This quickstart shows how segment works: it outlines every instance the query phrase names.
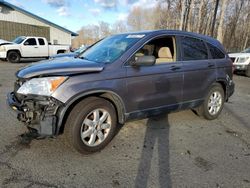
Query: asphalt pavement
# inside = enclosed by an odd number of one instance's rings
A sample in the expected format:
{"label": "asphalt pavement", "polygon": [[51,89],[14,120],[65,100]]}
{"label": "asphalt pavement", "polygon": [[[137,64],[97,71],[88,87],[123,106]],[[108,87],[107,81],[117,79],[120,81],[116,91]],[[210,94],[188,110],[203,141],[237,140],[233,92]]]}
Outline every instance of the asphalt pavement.
{"label": "asphalt pavement", "polygon": [[55,139],[31,140],[24,140],[21,136],[27,129],[9,113],[5,100],[7,92],[12,91],[15,78],[15,71],[29,63],[13,64],[5,62],[0,62],[0,187],[17,188],[23,187],[32,188],[61,187],[65,188],[84,187],[151,187],[156,188],[177,187],[200,188],[204,187],[250,188],[250,78],[243,76],[234,76],[236,91],[224,108],[218,119],[212,121],[208,121],[197,116],[190,110],[168,114],[160,117],[131,122],[125,124],[110,144],[101,152],[89,155],[82,155],[69,148],[63,135]]}

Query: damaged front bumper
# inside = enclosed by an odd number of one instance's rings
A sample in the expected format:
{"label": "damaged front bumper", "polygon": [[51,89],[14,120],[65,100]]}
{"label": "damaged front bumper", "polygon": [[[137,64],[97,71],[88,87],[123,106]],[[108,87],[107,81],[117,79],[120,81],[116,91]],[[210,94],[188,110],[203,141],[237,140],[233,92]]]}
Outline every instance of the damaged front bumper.
{"label": "damaged front bumper", "polygon": [[57,133],[57,123],[58,119],[57,114],[58,110],[63,104],[55,99],[51,97],[35,96],[28,96],[24,99],[21,101],[19,101],[13,92],[7,95],[7,104],[10,108],[11,113],[15,116],[16,116],[18,120],[24,123],[28,128],[35,129],[39,135],[44,136],[55,136]]}

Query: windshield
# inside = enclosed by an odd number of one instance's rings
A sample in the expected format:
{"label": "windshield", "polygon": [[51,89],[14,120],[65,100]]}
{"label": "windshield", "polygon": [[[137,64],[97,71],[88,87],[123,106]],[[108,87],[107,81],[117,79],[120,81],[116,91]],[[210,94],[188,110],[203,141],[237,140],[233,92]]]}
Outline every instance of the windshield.
{"label": "windshield", "polygon": [[248,48],[243,51],[241,52],[244,53],[250,53],[250,48]]}
{"label": "windshield", "polygon": [[13,43],[20,44],[24,41],[26,37],[18,37],[12,41]]}
{"label": "windshield", "polygon": [[133,35],[124,34],[120,35],[116,35],[108,37],[104,39],[97,43],[82,54],[78,57],[81,58],[100,63],[112,63],[117,59],[133,45],[143,37],[145,36],[143,35]]}
{"label": "windshield", "polygon": [[87,46],[83,46],[85,47],[81,47],[75,51],[74,52],[78,54],[82,53],[85,49],[86,51]]}

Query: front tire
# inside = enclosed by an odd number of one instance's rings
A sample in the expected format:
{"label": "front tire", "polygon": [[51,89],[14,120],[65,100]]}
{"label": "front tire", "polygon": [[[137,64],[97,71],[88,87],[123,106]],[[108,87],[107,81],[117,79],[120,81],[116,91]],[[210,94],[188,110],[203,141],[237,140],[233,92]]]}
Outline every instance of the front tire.
{"label": "front tire", "polygon": [[20,58],[21,58],[19,53],[14,51],[10,51],[12,52],[9,52],[7,56],[7,60],[12,63],[19,63],[20,62]]}
{"label": "front tire", "polygon": [[203,103],[200,107],[199,106],[197,112],[201,117],[202,115],[205,119],[212,120],[217,118],[221,112],[223,108],[225,99],[224,98],[224,91],[221,85],[217,83],[215,84],[213,84],[206,97]]}
{"label": "front tire", "polygon": [[67,139],[71,146],[81,153],[85,154],[87,153],[91,153],[99,151],[105,147],[112,139],[115,134],[117,123],[117,119],[116,112],[114,107],[111,103],[106,100],[99,98],[95,97],[91,97],[79,102],[71,111],[65,125],[65,132]]}

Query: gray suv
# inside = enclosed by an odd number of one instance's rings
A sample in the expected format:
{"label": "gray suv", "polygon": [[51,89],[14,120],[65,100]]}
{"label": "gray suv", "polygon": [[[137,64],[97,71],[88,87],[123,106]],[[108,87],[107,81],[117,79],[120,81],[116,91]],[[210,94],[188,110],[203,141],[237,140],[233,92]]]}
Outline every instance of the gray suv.
{"label": "gray suv", "polygon": [[16,112],[18,120],[22,121],[30,129],[43,136],[56,136],[60,134],[65,134],[68,140],[75,149],[82,153],[87,153],[99,151],[107,145],[116,133],[117,125],[133,119],[140,119],[165,113],[187,109],[196,110],[198,114],[209,120],[215,119],[221,112],[224,104],[234,92],[234,84],[232,80],[232,62],[226,53],[222,45],[216,40],[210,37],[188,32],[165,30],[151,31],[113,35],[100,41],[87,50],[77,58],[45,61],[25,67],[16,73],[17,78],[13,92],[9,93],[7,99],[10,107]]}

